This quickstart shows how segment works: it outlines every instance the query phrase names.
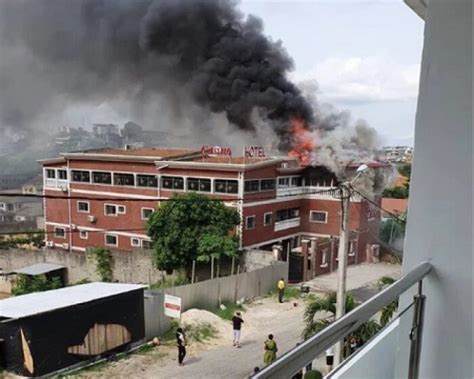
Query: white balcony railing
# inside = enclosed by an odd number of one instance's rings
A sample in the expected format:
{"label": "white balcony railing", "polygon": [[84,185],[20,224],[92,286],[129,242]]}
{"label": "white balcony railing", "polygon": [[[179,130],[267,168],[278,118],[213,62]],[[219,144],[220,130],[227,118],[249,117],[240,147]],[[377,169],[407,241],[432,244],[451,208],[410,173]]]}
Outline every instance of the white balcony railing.
{"label": "white balcony railing", "polygon": [[297,227],[300,225],[300,217],[295,218],[291,219],[275,222],[274,229],[274,231],[279,231],[288,229],[292,228]]}

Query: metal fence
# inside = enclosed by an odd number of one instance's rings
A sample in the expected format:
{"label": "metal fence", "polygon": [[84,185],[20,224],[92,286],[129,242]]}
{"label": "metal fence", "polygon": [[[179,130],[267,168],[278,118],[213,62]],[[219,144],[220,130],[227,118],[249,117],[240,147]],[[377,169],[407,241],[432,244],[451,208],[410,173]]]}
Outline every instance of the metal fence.
{"label": "metal fence", "polygon": [[[177,296],[182,299],[182,312],[191,308],[214,309],[224,302],[235,302],[242,299],[250,299],[265,295],[276,288],[277,281],[281,278],[287,280],[288,274],[288,262],[274,262],[272,265],[253,271],[246,272],[235,275],[213,279],[191,284],[165,289],[165,293]],[[151,290],[145,292],[145,328],[147,341],[157,335],[161,335],[169,329],[169,319],[164,315],[163,306],[164,295],[159,291]]]}

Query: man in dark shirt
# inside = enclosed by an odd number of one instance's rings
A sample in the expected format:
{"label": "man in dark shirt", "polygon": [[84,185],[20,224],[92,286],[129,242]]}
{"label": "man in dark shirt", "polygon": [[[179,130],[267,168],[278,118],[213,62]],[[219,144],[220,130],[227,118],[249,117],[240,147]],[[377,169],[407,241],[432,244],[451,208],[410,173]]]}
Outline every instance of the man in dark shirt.
{"label": "man in dark shirt", "polygon": [[186,354],[186,342],[185,335],[183,329],[179,327],[176,332],[176,336],[178,351],[178,362],[180,366],[183,365],[183,361]]}
{"label": "man in dark shirt", "polygon": [[240,344],[241,326],[244,321],[243,320],[241,316],[241,312],[236,312],[232,319],[233,329],[233,346],[240,348]]}

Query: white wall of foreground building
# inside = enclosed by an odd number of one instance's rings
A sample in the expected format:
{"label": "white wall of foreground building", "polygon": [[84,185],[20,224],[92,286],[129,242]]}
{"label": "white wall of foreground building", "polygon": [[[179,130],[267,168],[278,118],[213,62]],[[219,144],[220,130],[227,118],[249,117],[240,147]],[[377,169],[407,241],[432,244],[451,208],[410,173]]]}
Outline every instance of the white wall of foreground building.
{"label": "white wall of foreground building", "polygon": [[[473,378],[473,317],[472,178],[472,0],[430,0],[427,6],[425,35],[415,133],[415,155],[412,174],[407,233],[404,252],[403,272],[407,272],[420,261],[429,260],[435,269],[424,281],[423,290],[427,297],[420,367],[420,378]],[[406,377],[407,345],[400,347],[396,365],[396,377]],[[407,335],[412,321],[407,319],[401,321],[400,334]],[[401,304],[408,303],[412,299],[405,296]]]}
{"label": "white wall of foreground building", "polygon": [[380,333],[371,341],[362,347],[354,357],[345,362],[329,375],[325,377],[328,379],[378,379],[393,378],[394,373],[399,334],[398,332],[399,320],[396,320]]}

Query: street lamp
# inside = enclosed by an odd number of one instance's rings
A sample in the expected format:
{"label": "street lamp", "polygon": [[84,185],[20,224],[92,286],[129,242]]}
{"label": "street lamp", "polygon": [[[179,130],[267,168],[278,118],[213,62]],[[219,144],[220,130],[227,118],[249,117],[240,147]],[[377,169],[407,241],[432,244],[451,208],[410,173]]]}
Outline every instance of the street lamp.
{"label": "street lamp", "polygon": [[[336,320],[343,316],[345,313],[346,291],[347,258],[348,247],[349,243],[349,221],[350,201],[352,184],[365,172],[369,169],[369,165],[363,164],[357,168],[355,177],[351,181],[347,181],[340,184],[341,194],[341,222],[340,237],[338,251],[338,281],[336,303]],[[339,341],[336,345],[335,358],[334,366],[336,367],[342,360],[343,346],[343,341]]]}

